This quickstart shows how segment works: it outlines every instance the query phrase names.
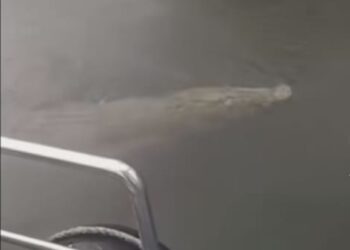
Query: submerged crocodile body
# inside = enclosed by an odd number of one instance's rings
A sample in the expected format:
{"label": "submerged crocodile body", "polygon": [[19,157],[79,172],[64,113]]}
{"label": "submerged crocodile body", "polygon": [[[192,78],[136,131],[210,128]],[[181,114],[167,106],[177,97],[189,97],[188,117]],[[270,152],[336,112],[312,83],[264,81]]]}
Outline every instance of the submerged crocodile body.
{"label": "submerged crocodile body", "polygon": [[71,146],[88,151],[88,145],[109,145],[117,152],[128,151],[129,148],[167,137],[173,137],[206,130],[234,119],[253,114],[275,103],[287,100],[292,94],[291,88],[287,85],[283,84],[270,88],[213,87],[191,88],[160,97],[134,98],[128,98],[106,103],[94,104],[72,103],[53,109],[32,113],[25,123],[19,125],[15,137],[20,138],[25,138],[61,146]]}

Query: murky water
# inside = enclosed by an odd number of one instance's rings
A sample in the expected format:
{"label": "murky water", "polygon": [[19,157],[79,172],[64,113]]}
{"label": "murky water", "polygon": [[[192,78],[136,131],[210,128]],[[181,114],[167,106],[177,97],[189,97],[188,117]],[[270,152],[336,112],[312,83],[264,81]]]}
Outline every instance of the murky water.
{"label": "murky water", "polygon": [[[350,247],[348,236],[350,229],[350,119],[349,110],[350,48],[348,1],[237,0],[233,1],[196,0],[186,1],[132,0],[102,1],[4,0],[2,6],[2,134],[110,156],[118,155],[112,130],[102,138],[92,132],[86,122],[78,120],[69,127],[50,133],[33,133],[33,119],[42,113],[49,113],[68,103],[93,106],[117,101],[126,98],[141,98],[164,95],[193,87],[216,86],[270,87],[280,83],[288,83],[294,91],[291,100],[244,119],[236,119],[219,128],[214,128],[205,132],[140,142],[140,148],[122,157],[146,176],[153,205],[160,238],[173,249],[214,249],[219,247],[233,249],[346,249]],[[2,227],[42,238],[62,229],[81,224],[112,222],[133,225],[133,221],[125,192],[121,185],[104,178],[64,169],[48,168],[44,164],[3,156],[1,193],[2,209]],[[73,137],[70,131],[78,131]]]}

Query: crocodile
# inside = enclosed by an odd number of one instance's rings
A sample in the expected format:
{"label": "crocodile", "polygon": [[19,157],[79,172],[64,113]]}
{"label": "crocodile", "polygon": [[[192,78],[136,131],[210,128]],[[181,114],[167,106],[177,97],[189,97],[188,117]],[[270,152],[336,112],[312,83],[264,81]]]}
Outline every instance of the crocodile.
{"label": "crocodile", "polygon": [[292,94],[292,88],[286,84],[280,84],[276,86],[256,88],[252,87],[234,87],[230,86],[218,87],[204,87],[190,88],[174,92],[166,95],[154,97],[147,97],[127,98],[109,102],[102,102],[98,104],[86,103],[68,103],[48,110],[36,111],[20,125],[16,132],[20,137],[61,146],[75,146],[75,148],[92,151],[88,147],[94,148],[98,145],[107,145],[117,152],[127,151],[132,147],[142,145],[165,138],[181,136],[191,133],[199,133],[242,117],[252,115],[267,108],[273,104],[284,101],[290,98]]}

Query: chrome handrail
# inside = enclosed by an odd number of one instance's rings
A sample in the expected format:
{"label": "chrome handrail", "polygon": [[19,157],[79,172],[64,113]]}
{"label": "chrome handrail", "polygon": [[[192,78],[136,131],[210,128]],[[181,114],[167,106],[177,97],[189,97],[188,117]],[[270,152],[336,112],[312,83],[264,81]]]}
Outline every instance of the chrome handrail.
{"label": "chrome handrail", "polygon": [[[97,156],[68,150],[9,138],[5,137],[1,137],[1,152],[25,156],[36,159],[44,159],[53,162],[62,162],[67,167],[73,167],[85,170],[91,170],[109,175],[121,177],[124,181],[131,195],[136,216],[142,246],[143,250],[159,250],[158,241],[154,223],[145,185],[141,177],[133,168],[121,161],[114,159]],[[36,249],[44,249],[59,250],[58,248],[49,248],[55,244],[39,240],[13,233],[7,231],[1,230],[1,239],[10,243],[28,247],[30,246]],[[41,243],[53,244],[49,246]],[[62,248],[60,250],[66,250]]]}

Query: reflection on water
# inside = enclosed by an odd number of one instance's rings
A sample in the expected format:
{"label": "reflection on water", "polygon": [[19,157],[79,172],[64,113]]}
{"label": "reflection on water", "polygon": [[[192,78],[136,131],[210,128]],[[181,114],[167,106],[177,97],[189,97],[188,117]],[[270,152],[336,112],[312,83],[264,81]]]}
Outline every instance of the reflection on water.
{"label": "reflection on water", "polygon": [[[143,1],[82,1],[4,0],[2,15],[2,134],[40,141],[52,141],[61,146],[114,156],[118,151],[112,130],[101,138],[94,134],[94,129],[83,119],[60,131],[52,131],[49,127],[32,134],[26,134],[34,120],[43,114],[71,103],[79,105],[87,103],[94,108],[126,98],[140,98],[165,95],[193,87],[213,86],[218,87],[229,86],[271,87],[283,81],[293,88],[293,98],[289,101],[248,118],[229,122],[222,127],[169,140],[160,140],[144,143],[135,153],[125,156],[126,160],[144,174],[148,182],[161,239],[173,249],[212,249],[218,247],[244,249],[349,249],[347,233],[350,225],[349,148],[349,68],[348,1],[296,1],[282,0],[216,1],[212,0],[170,1],[147,0]],[[3,157],[2,182],[2,226],[12,230],[42,237],[69,226],[99,222],[133,223],[124,190],[110,180],[85,174],[46,167],[42,164]],[[73,118],[90,116],[68,108]],[[79,138],[74,131],[87,135]],[[110,121],[107,114],[104,119]]]}

